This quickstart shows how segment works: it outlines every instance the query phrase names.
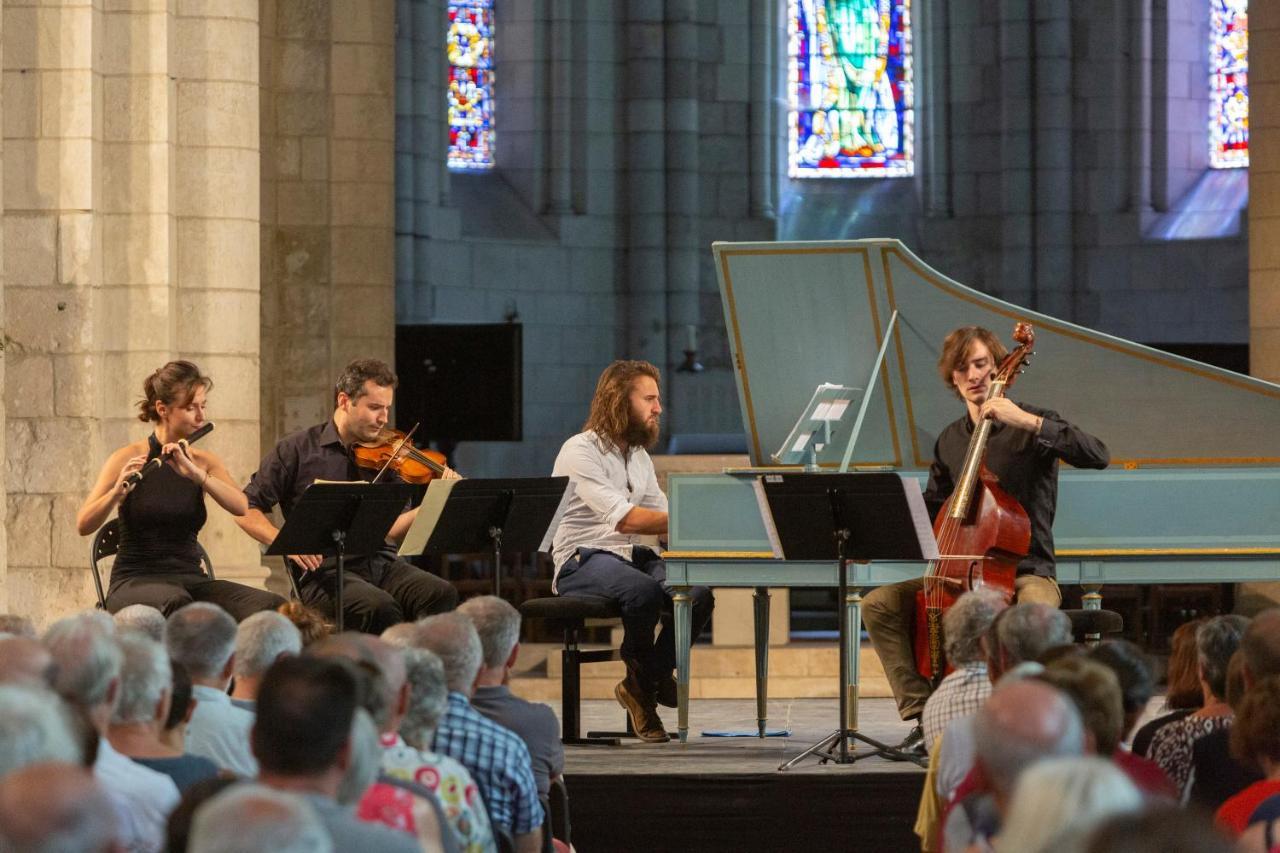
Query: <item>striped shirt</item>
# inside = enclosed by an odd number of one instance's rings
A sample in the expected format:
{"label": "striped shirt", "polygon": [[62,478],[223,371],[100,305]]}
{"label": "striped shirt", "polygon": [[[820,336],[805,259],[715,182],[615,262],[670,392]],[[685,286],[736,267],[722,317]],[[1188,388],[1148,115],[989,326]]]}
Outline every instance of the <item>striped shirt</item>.
{"label": "striped shirt", "polygon": [[925,744],[929,754],[933,754],[935,742],[951,720],[976,713],[991,693],[992,689],[985,662],[974,661],[963,664],[945,677],[927,701],[921,719]]}

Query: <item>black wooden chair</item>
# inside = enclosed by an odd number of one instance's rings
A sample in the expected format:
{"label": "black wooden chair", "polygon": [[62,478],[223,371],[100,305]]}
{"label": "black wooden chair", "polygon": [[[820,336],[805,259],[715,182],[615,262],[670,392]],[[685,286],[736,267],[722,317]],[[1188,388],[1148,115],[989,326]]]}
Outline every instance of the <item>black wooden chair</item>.
{"label": "black wooden chair", "polygon": [[[95,535],[91,548],[90,567],[96,590],[98,601],[97,608],[106,609],[104,589],[109,588],[110,580],[108,576],[108,587],[104,586],[98,562],[107,557],[117,554],[119,542],[118,519],[113,518],[104,524]],[[203,572],[211,581],[216,579],[210,557],[202,545],[197,543]]]}
{"label": "black wooden chair", "polygon": [[616,601],[594,596],[555,596],[527,600],[520,605],[520,612],[525,619],[543,619],[564,632],[564,646],[562,653],[562,742],[567,745],[619,745],[621,737],[634,737],[634,731],[627,716],[625,732],[603,732],[589,731],[584,739],[581,735],[581,665],[586,664],[622,660],[619,649],[585,650],[580,648],[580,634],[588,620],[617,620],[622,616]]}

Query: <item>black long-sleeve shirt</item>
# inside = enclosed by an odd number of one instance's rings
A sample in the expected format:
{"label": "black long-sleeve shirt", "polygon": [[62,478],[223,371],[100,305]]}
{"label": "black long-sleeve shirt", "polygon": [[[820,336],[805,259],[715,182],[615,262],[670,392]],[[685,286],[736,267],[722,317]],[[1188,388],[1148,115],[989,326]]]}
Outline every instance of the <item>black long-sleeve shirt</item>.
{"label": "black long-sleeve shirt", "polygon": [[[1031,541],[1028,555],[1019,563],[1018,574],[1030,573],[1048,577],[1055,577],[1055,556],[1052,529],[1056,509],[1059,459],[1077,468],[1103,469],[1108,465],[1111,456],[1102,441],[1064,420],[1055,412],[1018,402],[1020,408],[1043,419],[1039,432],[1035,433],[996,422],[988,438],[985,465],[998,479],[1001,487],[1019,502],[1028,514],[1031,526]],[[935,443],[934,458],[924,496],[931,515],[935,517],[955,487],[955,479],[961,472],[974,426],[967,413],[943,430]]]}

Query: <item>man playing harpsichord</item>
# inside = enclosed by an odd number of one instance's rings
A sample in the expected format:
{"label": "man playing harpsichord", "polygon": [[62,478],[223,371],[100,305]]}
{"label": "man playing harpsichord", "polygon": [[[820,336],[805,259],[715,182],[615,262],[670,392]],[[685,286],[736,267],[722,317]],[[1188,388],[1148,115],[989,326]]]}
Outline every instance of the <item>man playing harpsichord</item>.
{"label": "man playing harpsichord", "polygon": [[[639,737],[648,742],[666,742],[669,738],[656,711],[656,704],[676,706],[674,633],[671,625],[664,625],[655,643],[654,630],[664,609],[670,609],[671,594],[666,583],[666,566],[656,549],[659,537],[666,537],[668,521],[667,499],[659,488],[652,461],[645,450],[658,440],[660,414],[659,371],[645,361],[615,361],[600,376],[584,431],[566,440],[556,460],[553,475],[571,477],[573,491],[553,540],[553,555],[557,569],[554,588],[558,595],[596,595],[619,602],[625,632],[621,649],[628,675],[615,687],[615,696],[626,710]],[[694,639],[710,619],[714,601],[707,587],[693,587],[691,591]]]}
{"label": "man playing harpsichord", "polygon": [[[1029,554],[1018,563],[1014,598],[1019,602],[1039,602],[1058,608],[1062,599],[1056,580],[1052,525],[1056,509],[1058,462],[1064,461],[1076,468],[1105,469],[1110,459],[1106,446],[1098,439],[1061,418],[1056,412],[1012,401],[1002,396],[987,401],[988,388],[1007,351],[991,331],[970,325],[951,332],[944,341],[938,367],[942,380],[966,405],[966,414],[946,427],[938,437],[924,498],[934,516],[952,492],[961,471],[975,425],[983,418],[995,421],[987,446],[985,465],[997,478],[1002,489],[1019,502],[1029,517],[1031,532]],[[902,719],[918,721],[931,691],[929,681],[917,671],[912,648],[917,592],[924,586],[921,578],[877,588],[865,598],[863,616],[873,645],[882,662]],[[920,750],[922,742],[922,729],[918,724],[899,748]]]}

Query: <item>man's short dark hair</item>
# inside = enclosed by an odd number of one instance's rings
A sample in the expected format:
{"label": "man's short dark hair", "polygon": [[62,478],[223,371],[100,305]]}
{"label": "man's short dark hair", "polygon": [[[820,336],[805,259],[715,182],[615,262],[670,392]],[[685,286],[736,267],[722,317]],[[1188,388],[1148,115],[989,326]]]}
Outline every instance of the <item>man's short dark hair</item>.
{"label": "man's short dark hair", "polygon": [[365,383],[372,380],[375,385],[395,389],[398,385],[398,377],[387,363],[375,358],[365,358],[351,361],[344,369],[336,384],[335,393],[335,406],[338,394],[345,393],[353,403],[366,394]]}
{"label": "man's short dark hair", "polygon": [[307,657],[286,657],[277,661],[266,671],[257,699],[257,714],[252,733],[253,752],[263,770],[293,776],[310,776],[322,773],[334,764],[343,746],[347,743],[358,698],[357,680],[345,661]]}

